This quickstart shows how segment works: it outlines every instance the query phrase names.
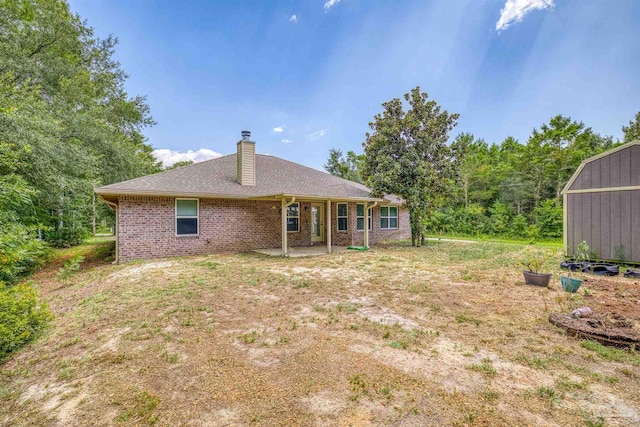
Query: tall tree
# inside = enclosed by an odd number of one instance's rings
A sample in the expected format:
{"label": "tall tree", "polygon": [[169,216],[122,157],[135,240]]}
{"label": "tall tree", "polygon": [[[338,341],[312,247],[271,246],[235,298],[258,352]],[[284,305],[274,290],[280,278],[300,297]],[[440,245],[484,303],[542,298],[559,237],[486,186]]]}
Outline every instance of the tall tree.
{"label": "tall tree", "polygon": [[348,151],[345,157],[340,149],[330,148],[329,157],[326,164],[324,165],[324,169],[331,174],[337,176],[356,182],[361,183],[363,182],[361,171],[362,171],[365,156],[362,154],[359,155],[352,151]]}
{"label": "tall tree", "polygon": [[448,134],[457,125],[458,114],[451,114],[442,108],[433,100],[429,100],[427,93],[422,93],[419,86],[403,96],[409,107],[405,113],[403,103],[398,97],[382,104],[383,112],[376,115],[370,124],[371,132],[366,134],[366,140],[363,145],[365,149],[365,160],[363,174],[368,184],[378,196],[389,192],[402,197],[409,212],[413,245],[420,245],[424,235],[427,215],[434,206],[434,200],[450,191],[454,179],[453,152],[447,144]]}
{"label": "tall tree", "polygon": [[590,156],[598,153],[611,146],[611,139],[599,136],[581,122],[574,121],[569,117],[558,115],[551,119],[548,124],[544,124],[539,129],[534,129],[526,147],[526,154],[524,160],[533,167],[527,169],[529,173],[529,180],[533,183],[536,205],[545,198],[555,196],[560,202],[562,189],[582,160]]}
{"label": "tall tree", "polygon": [[635,120],[630,121],[628,126],[623,126],[622,128],[624,135],[624,142],[630,142],[636,140],[640,141],[640,110],[635,116]]}
{"label": "tall tree", "polygon": [[92,214],[92,187],[134,177],[160,170],[141,131],[154,123],[143,96],[130,97],[124,89],[126,74],[112,57],[118,40],[112,37],[102,40],[95,37],[92,30],[81,18],[70,11],[68,3],[62,0],[0,0],[0,100],[6,107],[0,109],[0,142],[11,144],[21,155],[14,172],[37,191],[33,204],[33,216],[22,220],[40,224],[52,235],[77,234],[90,226]]}

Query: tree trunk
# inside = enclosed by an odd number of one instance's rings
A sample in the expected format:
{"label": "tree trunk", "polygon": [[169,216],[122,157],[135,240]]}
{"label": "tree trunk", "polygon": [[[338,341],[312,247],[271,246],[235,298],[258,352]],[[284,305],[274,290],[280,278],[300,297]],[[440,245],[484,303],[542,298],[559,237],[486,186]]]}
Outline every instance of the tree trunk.
{"label": "tree trunk", "polygon": [[464,192],[465,208],[469,207],[468,206],[468,192],[469,184],[468,179],[465,179],[464,184]]}
{"label": "tree trunk", "polygon": [[96,197],[95,193],[93,193],[92,204],[92,226],[93,236],[97,235],[96,234]]}

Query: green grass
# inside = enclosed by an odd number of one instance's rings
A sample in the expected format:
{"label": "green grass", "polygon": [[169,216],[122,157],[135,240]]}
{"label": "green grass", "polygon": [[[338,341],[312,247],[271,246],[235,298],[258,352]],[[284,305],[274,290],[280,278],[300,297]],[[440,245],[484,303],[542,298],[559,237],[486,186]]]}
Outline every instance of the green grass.
{"label": "green grass", "polygon": [[481,324],[480,320],[477,319],[471,316],[467,316],[463,314],[458,314],[455,319],[457,323],[472,323],[477,326]]}
{"label": "green grass", "polygon": [[529,239],[522,239],[506,237],[490,236],[485,235],[475,236],[460,235],[452,233],[442,234],[443,235],[429,234],[427,237],[431,239],[451,239],[460,240],[477,241],[497,243],[510,244],[533,245],[537,246],[557,248],[563,248],[563,243],[561,238],[557,239],[540,239],[533,242]]}
{"label": "green grass", "polygon": [[493,365],[491,359],[485,358],[478,364],[473,364],[469,366],[469,369],[482,374],[487,377],[492,377],[496,375],[497,371]]}
{"label": "green grass", "polygon": [[543,386],[536,389],[536,395],[541,398],[548,401],[553,404],[554,403],[559,403],[560,399],[560,397],[553,387],[547,387]]}
{"label": "green grass", "polygon": [[148,391],[144,390],[134,395],[129,408],[119,415],[116,420],[120,422],[129,422],[133,425],[140,425],[140,421],[147,425],[155,425],[158,419],[157,416],[151,415],[160,402],[159,398],[150,394]]}
{"label": "green grass", "polygon": [[632,350],[622,350],[610,347],[607,347],[595,341],[587,340],[581,341],[581,346],[586,349],[593,351],[604,360],[619,362],[627,362],[636,365],[640,365],[640,353]]}

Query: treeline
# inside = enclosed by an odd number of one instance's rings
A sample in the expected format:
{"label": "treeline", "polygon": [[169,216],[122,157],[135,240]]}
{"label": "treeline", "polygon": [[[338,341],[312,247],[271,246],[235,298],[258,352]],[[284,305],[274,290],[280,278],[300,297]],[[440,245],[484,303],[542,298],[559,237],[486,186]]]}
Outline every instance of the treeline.
{"label": "treeline", "polygon": [[[430,202],[424,226],[429,233],[467,236],[491,235],[534,240],[544,238],[550,239],[561,238],[563,230],[561,191],[584,158],[595,155],[621,143],[608,136],[600,135],[584,124],[559,114],[532,132],[526,142],[522,143],[509,136],[500,143],[489,143],[468,133],[459,134],[450,145],[456,178],[449,183],[455,187],[444,196]],[[365,155],[348,152],[346,156],[338,149],[332,149],[325,167],[328,172],[362,183],[362,166],[366,160]],[[640,111],[627,126],[623,126],[624,142],[640,139]]]}
{"label": "treeline", "polygon": [[77,244],[91,227],[93,218],[111,215],[100,202],[94,208],[92,187],[156,172],[159,167],[142,133],[144,128],[153,124],[145,98],[129,96],[123,88],[127,76],[113,56],[117,38],[99,39],[81,18],[71,12],[67,3],[60,0],[2,0],[0,4],[0,257],[1,262],[0,281],[10,282],[33,269],[44,249],[43,240],[59,247]]}
{"label": "treeline", "polygon": [[142,133],[144,128],[153,124],[145,98],[128,96],[123,85],[127,76],[113,56],[117,40],[112,37],[100,40],[82,19],[71,12],[67,3],[61,0],[0,0],[0,326],[0,360],[32,337],[48,318],[46,308],[39,305],[33,286],[28,283],[14,284],[34,270],[43,260],[50,246],[60,247],[77,244],[90,229],[95,218],[108,218],[111,213],[100,203],[93,205],[93,187],[158,171],[159,167]]}

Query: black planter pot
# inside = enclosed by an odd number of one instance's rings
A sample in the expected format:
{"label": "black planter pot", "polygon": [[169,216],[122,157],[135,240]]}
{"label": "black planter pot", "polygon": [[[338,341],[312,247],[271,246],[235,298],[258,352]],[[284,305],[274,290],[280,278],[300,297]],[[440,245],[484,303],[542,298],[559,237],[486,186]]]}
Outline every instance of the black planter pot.
{"label": "black planter pot", "polygon": [[523,271],[523,273],[526,284],[535,286],[546,287],[548,286],[551,279],[552,275],[551,273],[536,273],[528,271]]}

